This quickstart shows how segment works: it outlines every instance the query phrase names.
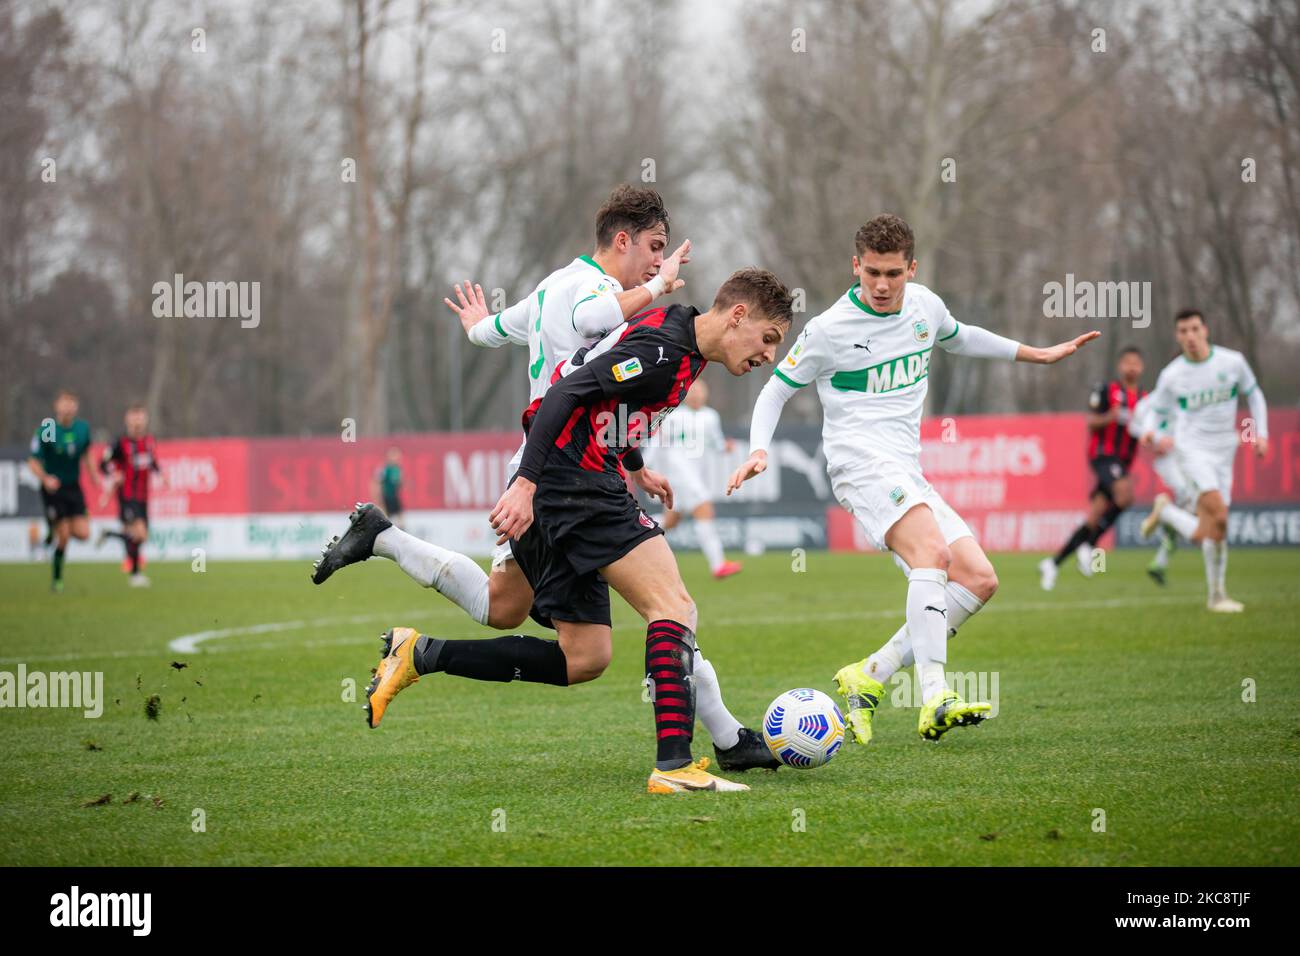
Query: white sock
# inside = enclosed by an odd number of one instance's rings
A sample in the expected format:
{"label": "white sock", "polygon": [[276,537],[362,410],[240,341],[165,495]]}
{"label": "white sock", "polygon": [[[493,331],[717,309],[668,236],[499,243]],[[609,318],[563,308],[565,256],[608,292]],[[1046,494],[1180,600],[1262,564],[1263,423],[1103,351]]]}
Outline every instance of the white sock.
{"label": "white sock", "polygon": [[729,749],[737,744],[742,724],[729,712],[722,698],[715,670],[710,662],[703,658],[697,648],[693,657],[693,679],[696,691],[696,714],[719,749]]}
{"label": "white sock", "polygon": [[1226,594],[1226,570],[1228,559],[1228,543],[1226,538],[1222,541],[1217,543],[1216,578],[1218,594],[1222,595]]}
{"label": "white sock", "polygon": [[1206,537],[1201,543],[1206,574],[1208,595],[1210,600],[1214,600],[1219,595],[1218,582],[1218,550],[1215,542]]}
{"label": "white sock", "polygon": [[707,561],[711,571],[716,571],[725,561],[724,550],[713,519],[696,519],[695,524],[698,543]]}
{"label": "white sock", "polygon": [[921,682],[923,702],[947,687],[945,675],[947,632],[946,572],[939,569],[915,568],[910,572],[906,604],[907,631],[910,636],[917,669]]}
{"label": "white sock", "polygon": [[[883,683],[897,670],[914,664],[914,655],[905,624],[882,648],[869,658],[866,673]],[[955,637],[959,628],[985,605],[973,593],[958,583],[949,581],[945,587],[947,602],[948,620],[947,637],[949,641]],[[874,671],[871,663],[877,659],[877,655],[881,655]],[[880,673],[886,674],[881,678]],[[888,669],[892,662],[892,669]]]}
{"label": "white sock", "polygon": [[473,619],[480,624],[487,624],[489,604],[489,576],[469,557],[417,538],[394,526],[380,533],[375,539],[374,554],[394,560],[404,572],[423,587],[432,587],[459,606]]}
{"label": "white sock", "polygon": [[1165,505],[1160,514],[1160,522],[1166,525],[1184,537],[1190,540],[1195,533],[1198,523],[1196,516],[1171,503]]}
{"label": "white sock", "polygon": [[1157,568],[1163,569],[1167,568],[1171,551],[1169,538],[1162,534],[1153,560],[1153,565]]}

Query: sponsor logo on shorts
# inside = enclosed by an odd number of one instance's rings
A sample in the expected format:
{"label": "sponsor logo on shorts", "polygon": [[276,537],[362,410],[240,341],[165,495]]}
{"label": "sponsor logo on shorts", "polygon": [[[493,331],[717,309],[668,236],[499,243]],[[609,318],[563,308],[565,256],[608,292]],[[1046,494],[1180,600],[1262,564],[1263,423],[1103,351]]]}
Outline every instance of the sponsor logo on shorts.
{"label": "sponsor logo on shorts", "polygon": [[614,365],[612,370],[615,380],[619,382],[623,382],[640,374],[643,370],[639,359],[635,357]]}
{"label": "sponsor logo on shorts", "polygon": [[896,486],[889,494],[890,499],[896,506],[900,506],[906,498],[906,493],[901,486]]}

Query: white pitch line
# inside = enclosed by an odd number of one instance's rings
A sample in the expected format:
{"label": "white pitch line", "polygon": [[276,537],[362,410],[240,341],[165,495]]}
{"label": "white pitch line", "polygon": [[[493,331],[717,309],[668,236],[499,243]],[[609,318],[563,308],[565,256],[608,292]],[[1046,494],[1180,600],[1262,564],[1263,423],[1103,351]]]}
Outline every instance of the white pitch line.
{"label": "white pitch line", "polygon": [[[167,643],[168,650],[175,654],[215,653],[254,650],[272,650],[286,646],[283,642],[266,642],[228,647],[200,646],[209,642],[235,636],[296,631],[312,627],[363,623],[447,612],[451,608],[425,609],[270,622],[196,632],[178,636]],[[744,626],[748,627],[785,626],[795,623],[819,621],[903,619],[902,611],[897,608],[810,612],[795,615],[772,615],[759,611],[753,617],[704,619],[703,626]],[[1196,605],[1197,597],[1155,596],[1148,598],[1120,598],[1086,601],[1061,602],[991,603],[981,614],[1118,608],[1157,605]],[[70,661],[86,659],[120,659],[157,657],[157,652],[139,651],[113,651],[100,653],[83,653],[40,654],[0,658],[0,664],[15,664],[35,661]],[[315,647],[369,643],[373,637],[353,637],[299,641],[296,646]]]}

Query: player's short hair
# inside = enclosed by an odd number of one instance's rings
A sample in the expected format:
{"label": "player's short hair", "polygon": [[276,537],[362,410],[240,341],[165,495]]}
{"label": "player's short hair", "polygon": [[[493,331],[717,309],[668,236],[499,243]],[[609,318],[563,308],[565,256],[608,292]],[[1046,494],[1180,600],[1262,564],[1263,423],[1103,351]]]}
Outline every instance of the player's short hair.
{"label": "player's short hair", "polygon": [[1202,323],[1208,326],[1203,314],[1198,308],[1189,307],[1180,310],[1175,316],[1175,327],[1180,322],[1194,317],[1200,319]]}
{"label": "player's short hair", "polygon": [[597,248],[606,248],[610,246],[619,232],[626,231],[634,241],[640,233],[661,224],[669,231],[669,217],[661,195],[654,189],[637,187],[624,183],[616,187],[598,210],[596,221]]}
{"label": "player's short hair", "polygon": [[735,272],[722,284],[715,297],[712,309],[719,310],[728,309],[739,303],[746,304],[763,317],[785,325],[792,323],[793,294],[771,271],[755,267],[749,267]]}
{"label": "player's short hair", "polygon": [[906,221],[894,214],[882,214],[869,221],[858,230],[855,239],[856,252],[860,256],[869,250],[882,255],[901,251],[907,264],[912,261],[915,248],[915,241],[913,231]]}
{"label": "player's short hair", "polygon": [[56,402],[63,397],[68,397],[79,402],[79,397],[76,392],[69,388],[64,387],[59,389],[56,393],[54,399]]}
{"label": "player's short hair", "polygon": [[148,412],[147,405],[141,401],[134,401],[126,405],[125,412],[128,413],[139,411],[144,412]]}
{"label": "player's short hair", "polygon": [[1134,354],[1141,358],[1144,356],[1140,348],[1135,345],[1128,345],[1121,350],[1119,354],[1119,359],[1129,354]]}

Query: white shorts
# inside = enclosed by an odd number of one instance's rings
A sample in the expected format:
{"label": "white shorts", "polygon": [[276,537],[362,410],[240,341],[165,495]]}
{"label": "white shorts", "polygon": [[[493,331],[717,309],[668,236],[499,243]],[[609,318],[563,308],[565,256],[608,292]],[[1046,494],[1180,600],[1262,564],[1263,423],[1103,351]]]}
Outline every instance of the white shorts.
{"label": "white shorts", "polygon": [[974,535],[968,525],[941,497],[918,470],[899,462],[883,459],[866,459],[849,468],[841,469],[830,475],[834,495],[841,505],[859,522],[872,544],[880,550],[888,550],[885,537],[890,528],[916,504],[927,504],[930,508],[947,545],[960,538]]}
{"label": "white shorts", "polygon": [[1185,477],[1175,455],[1169,453],[1152,459],[1153,470],[1173,495],[1175,504],[1186,510],[1195,510],[1195,497],[1192,493],[1190,484]]}
{"label": "white shorts", "polygon": [[[507,561],[515,560],[509,540],[493,547],[491,570],[495,570]],[[521,462],[526,444],[526,440],[512,457],[507,466],[507,480],[515,475]]]}
{"label": "white shorts", "polygon": [[1233,481],[1233,469],[1236,452],[1235,444],[1229,449],[1204,449],[1192,447],[1181,447],[1175,443],[1174,456],[1178,467],[1188,488],[1188,493],[1193,506],[1202,494],[1217,490],[1221,495],[1225,505],[1230,504]]}
{"label": "white shorts", "polygon": [[648,466],[664,475],[672,488],[674,500],[673,511],[688,515],[701,505],[713,501],[714,497],[708,487],[704,458],[696,453],[678,448],[658,448],[647,462]]}

